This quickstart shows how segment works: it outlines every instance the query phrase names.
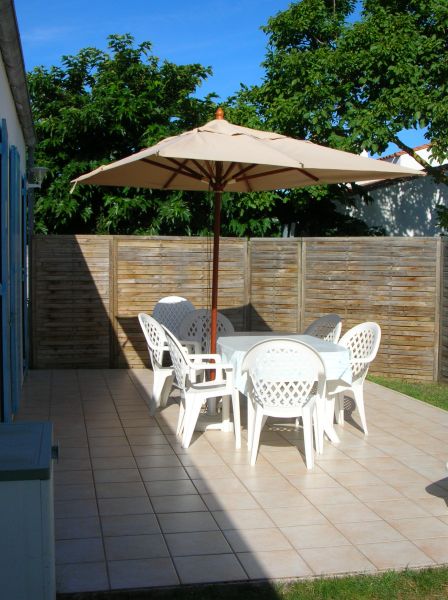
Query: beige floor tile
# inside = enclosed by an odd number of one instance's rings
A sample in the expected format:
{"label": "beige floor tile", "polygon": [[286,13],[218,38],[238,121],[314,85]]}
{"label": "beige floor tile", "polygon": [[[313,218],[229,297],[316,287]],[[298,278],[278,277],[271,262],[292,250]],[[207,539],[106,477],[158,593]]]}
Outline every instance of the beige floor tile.
{"label": "beige floor tile", "polygon": [[55,540],[69,539],[90,538],[96,538],[101,536],[100,522],[98,517],[87,517],[83,518],[55,518]]}
{"label": "beige floor tile", "polygon": [[58,593],[90,592],[108,590],[109,584],[105,562],[95,562],[91,563],[83,563],[58,565],[56,569],[56,588]]}
{"label": "beige floor tile", "polygon": [[283,534],[276,528],[268,528],[264,529],[228,530],[223,532],[234,552],[248,552],[255,553],[260,550],[267,551],[292,550],[292,546]]}
{"label": "beige floor tile", "polygon": [[126,457],[95,457],[91,459],[93,470],[113,469],[123,469],[136,468],[136,463],[135,459],[131,455]]}
{"label": "beige floor tile", "polygon": [[364,502],[371,502],[404,499],[401,493],[390,485],[384,483],[380,485],[374,486],[370,485],[366,486],[365,485],[359,486],[354,485],[350,487],[351,493]]}
{"label": "beige floor tile", "polygon": [[156,515],[152,513],[146,513],[144,514],[121,515],[101,516],[101,524],[103,532],[103,536],[121,536],[144,535],[161,532]]}
{"label": "beige floor tile", "polygon": [[302,494],[313,504],[318,507],[329,504],[345,504],[356,503],[357,499],[351,492],[343,488],[333,488],[308,489],[302,490]]}
{"label": "beige floor tile", "polygon": [[218,496],[222,493],[247,493],[247,490],[241,481],[235,477],[230,478],[216,479],[194,479],[193,482],[199,493],[212,493]]}
{"label": "beige floor tile", "polygon": [[265,476],[257,477],[246,477],[243,481],[245,486],[252,492],[269,492],[273,490],[280,491],[288,491],[292,493],[296,492],[294,486],[285,478],[280,475],[272,477],[263,477]]}
{"label": "beige floor tile", "polygon": [[185,512],[183,513],[175,513],[161,514],[158,516],[160,525],[162,530],[165,534],[170,533],[199,532],[202,531],[214,531],[219,529],[217,524],[211,513],[207,512]]}
{"label": "beige floor tile", "polygon": [[233,464],[231,467],[233,474],[237,476],[242,480],[245,480],[246,478],[261,477],[278,477],[278,472],[276,468],[268,463],[264,463],[258,464],[252,466],[249,464]]}
{"label": "beige floor tile", "polygon": [[369,472],[345,472],[334,474],[334,480],[341,485],[350,489],[351,487],[368,486],[375,486],[382,485],[383,481],[377,476]]}
{"label": "beige floor tile", "polygon": [[151,587],[170,586],[180,584],[171,559],[169,558],[153,558],[151,559],[123,560],[119,561],[110,561],[108,565],[111,589],[126,589]]}
{"label": "beige floor tile", "polygon": [[213,511],[212,513],[218,524],[222,530],[233,529],[243,529],[268,528],[273,526],[274,524],[267,514],[262,509],[242,510],[236,510]]}
{"label": "beige floor tile", "polygon": [[173,454],[160,454],[156,455],[152,454],[148,454],[150,455],[136,457],[136,461],[139,468],[148,468],[173,467],[182,467],[181,461]]}
{"label": "beige floor tile", "polygon": [[422,499],[431,499],[437,498],[443,501],[443,497],[445,497],[448,503],[448,491],[443,489],[442,487],[434,484],[431,485],[419,483],[411,483],[399,484],[394,486],[402,495],[413,500]]}
{"label": "beige floor tile", "polygon": [[55,485],[64,485],[85,484],[89,484],[93,483],[93,478],[91,470],[76,470],[74,471],[60,471],[54,473],[54,481]]}
{"label": "beige floor tile", "polygon": [[310,502],[299,490],[292,488],[291,491],[253,491],[252,495],[263,508],[279,508],[302,507],[310,506]]}
{"label": "beige floor tile", "polygon": [[417,473],[411,469],[399,469],[401,470],[392,471],[394,470],[386,471],[378,476],[387,483],[395,487],[405,484],[421,484],[423,488],[431,483],[428,479]]}
{"label": "beige floor tile", "polygon": [[[401,532],[405,536],[411,540],[443,537],[444,538],[448,538],[448,525],[435,517],[421,517],[419,518],[402,518],[394,520],[390,520],[391,525]],[[448,539],[445,540],[448,546]]]}
{"label": "beige floor tile", "polygon": [[136,457],[152,456],[165,455],[169,455],[173,456],[175,453],[171,446],[167,443],[164,444],[151,446],[145,445],[137,446],[133,446],[132,450],[132,454]]}
{"label": "beige floor tile", "polygon": [[324,460],[322,456],[322,459],[318,461],[319,466],[328,474],[334,478],[337,473],[354,472],[364,472],[367,470],[360,463],[354,460],[346,459],[328,460]]}
{"label": "beige floor tile", "polygon": [[443,498],[433,497],[429,497],[425,498],[419,498],[417,499],[413,498],[413,501],[420,506],[431,515],[439,517],[442,516],[448,516],[448,511],[447,500]]}
{"label": "beige floor tile", "polygon": [[247,576],[236,557],[232,554],[221,554],[223,555],[176,557],[174,560],[181,582],[185,584],[222,582],[231,581],[240,581],[247,580]]}
{"label": "beige floor tile", "polygon": [[159,514],[162,513],[174,513],[200,511],[207,511],[207,508],[199,494],[185,494],[177,496],[172,495],[162,496],[154,496],[151,501],[155,512]]}
{"label": "beige floor tile", "polygon": [[118,436],[109,436],[93,437],[89,437],[89,445],[91,449],[97,448],[108,447],[119,447],[128,445],[128,441],[125,435]]}
{"label": "beige floor tile", "polygon": [[409,541],[397,541],[393,542],[368,544],[362,544],[358,546],[359,550],[380,570],[389,569],[396,569],[426,566],[430,566],[434,564],[431,558]]}
{"label": "beige floor tile", "polygon": [[84,499],[95,499],[95,488],[93,483],[85,483],[87,484],[64,485],[54,485],[54,497],[55,501],[67,500]]}
{"label": "beige floor tile", "polygon": [[180,480],[168,481],[157,481],[145,482],[146,488],[150,497],[174,495],[192,494],[196,494],[197,490],[193,483],[188,479],[178,479]]}
{"label": "beige floor tile", "polygon": [[312,575],[312,571],[295,550],[278,550],[274,551],[243,552],[237,554],[238,558],[251,579],[270,579],[297,578],[308,577]]}
{"label": "beige floor tile", "polygon": [[101,537],[96,538],[57,540],[55,544],[55,557],[57,565],[61,564],[91,562],[103,562],[105,559],[104,555],[103,542]]}
{"label": "beige floor tile", "polygon": [[143,496],[147,496],[146,488],[142,482],[132,482],[128,483],[96,483],[96,493],[98,498],[121,498]]}
{"label": "beige floor tile", "polygon": [[230,467],[226,465],[217,467],[215,466],[206,465],[202,466],[186,466],[185,469],[191,479],[201,479],[208,480],[223,479],[227,479],[234,478],[235,474]]}
{"label": "beige floor tile", "polygon": [[164,538],[162,534],[157,533],[146,535],[145,534],[120,536],[106,537],[104,540],[107,561],[122,560],[128,560],[149,558],[168,557],[169,553]]}
{"label": "beige floor tile", "polygon": [[82,470],[86,470],[91,468],[90,458],[61,458],[54,464],[54,472],[57,473],[63,471]]}
{"label": "beige floor tile", "polygon": [[347,504],[327,504],[319,507],[320,512],[333,524],[344,523],[354,523],[358,524],[373,521],[381,521],[381,518],[376,513],[360,502]]}
{"label": "beige floor tile", "polygon": [[300,490],[304,489],[308,489],[336,487],[340,487],[340,485],[334,478],[329,475],[325,473],[311,473],[295,476],[288,476],[287,478],[289,482]]}
{"label": "beige floor tile", "polygon": [[437,538],[433,539],[423,539],[413,540],[413,543],[423,552],[437,563],[442,564],[448,563],[448,544],[446,538]]}
{"label": "beige floor tile", "polygon": [[211,466],[219,468],[226,466],[222,458],[216,453],[206,453],[208,454],[200,455],[197,454],[193,455],[182,455],[180,458],[181,463],[185,466],[192,467],[198,467]]}
{"label": "beige floor tile", "polygon": [[98,515],[98,510],[96,500],[91,498],[86,499],[64,500],[54,502],[54,510],[55,518],[76,517],[90,517]]}
{"label": "beige floor tile", "polygon": [[371,521],[367,522],[363,522],[361,527],[359,523],[340,523],[336,525],[337,528],[352,544],[357,545],[365,543],[371,543],[395,541],[400,541],[406,539],[399,532],[399,531],[387,523],[382,521]]}
{"label": "beige floor tile", "polygon": [[295,548],[299,550],[305,548],[314,548],[350,545],[350,542],[332,525],[328,523],[326,524],[302,525],[291,527],[282,527],[281,531]]}
{"label": "beige floor tile", "polygon": [[159,481],[171,481],[181,479],[188,479],[188,475],[183,467],[155,467],[153,468],[141,468],[140,471],[142,479],[146,482]]}
{"label": "beige floor tile", "polygon": [[142,497],[114,498],[107,498],[99,499],[98,502],[99,512],[101,516],[122,515],[152,513],[153,509],[148,497]]}
{"label": "beige floor tile", "polygon": [[410,500],[405,499],[389,500],[374,502],[367,502],[368,507],[375,512],[381,517],[389,522],[394,519],[418,518],[430,516],[425,510]]}
{"label": "beige floor tile", "polygon": [[132,457],[132,452],[130,446],[126,444],[123,444],[115,446],[99,446],[90,448],[90,454],[92,458],[99,457]]}
{"label": "beige floor tile", "polygon": [[231,549],[223,534],[219,531],[205,531],[203,532],[197,532],[179,533],[165,534],[165,538],[171,554],[173,557],[182,556],[209,555],[216,554],[226,554],[231,552]]}
{"label": "beige floor tile", "polygon": [[103,483],[122,483],[141,482],[140,471],[136,468],[117,468],[113,469],[102,469],[93,471],[94,479],[96,484]]}
{"label": "beige floor tile", "polygon": [[322,524],[328,524],[328,521],[321,511],[310,504],[309,506],[298,507],[266,508],[265,511],[277,527],[291,527],[303,525]]}
{"label": "beige floor tile", "polygon": [[254,498],[254,497],[247,492],[242,493],[224,494],[215,495],[217,494],[200,494],[207,507],[210,511],[214,511],[238,509],[255,509],[259,508],[259,505]]}
{"label": "beige floor tile", "polygon": [[368,573],[376,570],[374,565],[357,549],[350,545],[344,546],[321,548],[309,548],[300,550],[299,554],[311,568],[316,575],[330,575],[354,573]]}

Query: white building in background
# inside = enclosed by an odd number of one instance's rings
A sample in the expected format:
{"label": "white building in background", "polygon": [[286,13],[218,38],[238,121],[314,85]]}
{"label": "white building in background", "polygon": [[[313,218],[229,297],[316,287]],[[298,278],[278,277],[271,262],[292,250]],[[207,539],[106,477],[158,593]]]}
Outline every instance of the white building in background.
{"label": "white building in background", "polygon": [[[341,210],[353,217],[361,219],[370,227],[377,227],[383,229],[387,235],[404,236],[433,236],[438,235],[442,232],[438,226],[437,211],[437,206],[442,205],[448,207],[448,186],[437,182],[430,176],[409,179],[369,182],[361,183],[374,201],[367,204],[359,195],[355,207],[345,207]],[[380,159],[411,168],[416,169],[424,169],[411,156],[404,152],[400,151]],[[441,165],[431,157],[430,145],[426,144],[413,149],[418,155],[435,167]]]}

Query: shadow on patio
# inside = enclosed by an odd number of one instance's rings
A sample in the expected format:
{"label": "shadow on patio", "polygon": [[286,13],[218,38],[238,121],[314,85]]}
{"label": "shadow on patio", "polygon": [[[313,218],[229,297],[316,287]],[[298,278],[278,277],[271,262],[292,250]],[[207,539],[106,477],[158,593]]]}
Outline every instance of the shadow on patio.
{"label": "shadow on patio", "polygon": [[233,434],[218,431],[198,432],[188,450],[182,449],[173,432],[178,410],[175,398],[154,418],[150,418],[145,399],[153,372],[146,370],[45,370],[28,372],[19,420],[52,420],[61,458],[55,466],[55,497],[57,588],[59,592],[130,589],[214,582],[288,579],[426,566],[448,563],[448,484],[445,474],[448,413],[371,383],[366,383],[366,408],[370,435],[366,439],[358,429],[356,411],[338,432],[342,441],[338,447],[327,444],[313,471],[307,471],[295,444],[301,435],[286,426],[265,428],[256,465],[250,468],[244,438],[241,451],[235,450]]}

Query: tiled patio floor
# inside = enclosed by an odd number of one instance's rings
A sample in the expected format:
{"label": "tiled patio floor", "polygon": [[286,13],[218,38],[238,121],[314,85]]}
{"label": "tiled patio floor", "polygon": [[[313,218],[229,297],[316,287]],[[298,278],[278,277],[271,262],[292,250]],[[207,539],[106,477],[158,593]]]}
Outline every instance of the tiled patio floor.
{"label": "tiled patio floor", "polygon": [[173,402],[154,418],[150,418],[144,396],[152,372],[117,370],[30,371],[25,386],[20,419],[52,420],[61,458],[55,466],[55,495],[57,590],[61,592],[86,591],[256,579],[304,578],[327,574],[377,571],[448,563],[448,475],[445,465],[448,455],[448,413],[370,383],[366,384],[366,408],[370,434],[366,439],[351,419],[349,406],[345,428],[336,427],[342,440],[338,447],[327,444],[313,471],[308,473],[294,443],[301,437],[287,422],[265,428],[256,467],[249,467],[246,446],[236,452],[233,434],[216,431],[196,434],[190,449],[182,450],[173,432],[179,407]]}

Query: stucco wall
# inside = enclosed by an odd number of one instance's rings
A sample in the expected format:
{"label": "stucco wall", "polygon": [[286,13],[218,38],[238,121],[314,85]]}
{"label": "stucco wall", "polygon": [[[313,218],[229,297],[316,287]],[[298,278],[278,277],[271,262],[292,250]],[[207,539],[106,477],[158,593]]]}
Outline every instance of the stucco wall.
{"label": "stucco wall", "polygon": [[369,195],[374,199],[373,203],[365,204],[363,200],[358,200],[357,207],[346,209],[349,215],[362,219],[371,227],[382,227],[387,235],[400,236],[432,236],[440,234],[440,229],[437,224],[437,213],[436,208],[439,203],[448,206],[448,186],[435,183],[430,176],[395,183],[369,191]]}

